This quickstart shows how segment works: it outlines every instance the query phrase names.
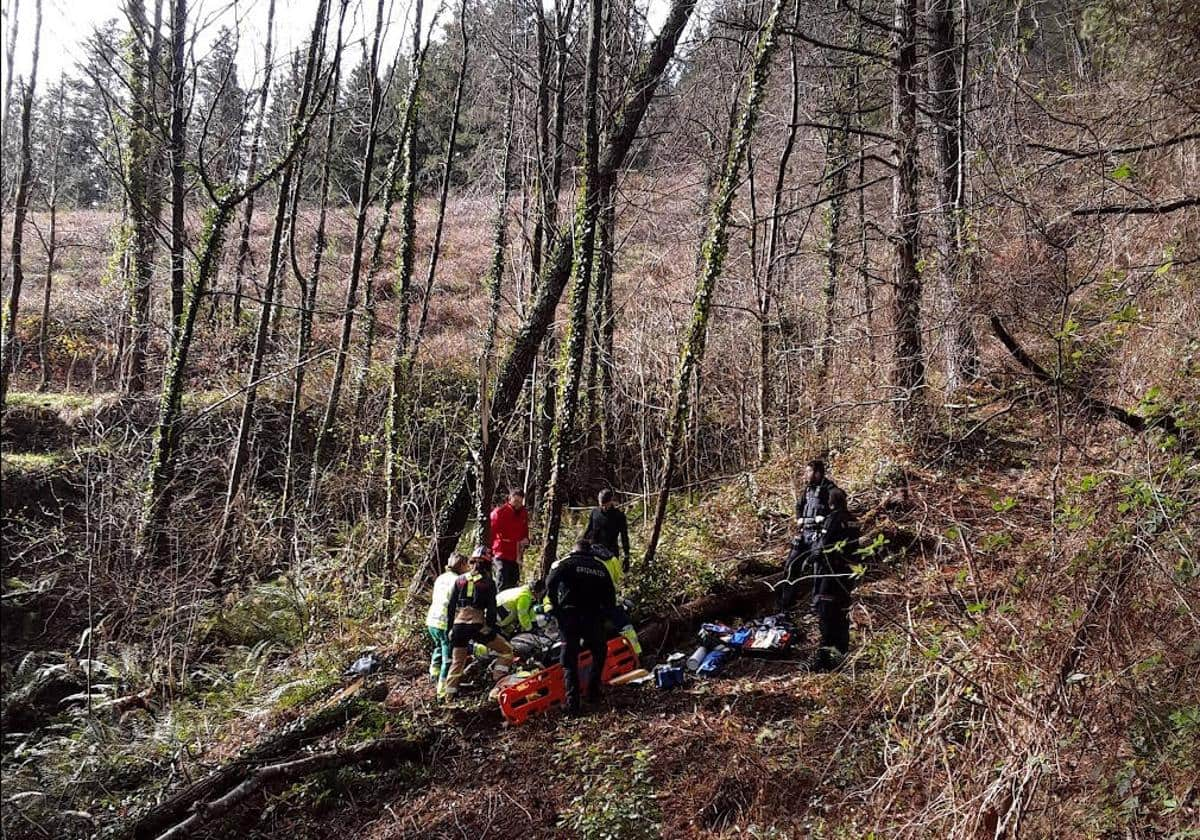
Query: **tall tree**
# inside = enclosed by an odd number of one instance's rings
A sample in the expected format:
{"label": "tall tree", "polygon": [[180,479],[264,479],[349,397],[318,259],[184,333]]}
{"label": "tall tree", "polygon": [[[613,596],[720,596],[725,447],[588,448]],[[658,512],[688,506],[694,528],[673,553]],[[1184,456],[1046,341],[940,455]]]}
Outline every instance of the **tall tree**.
{"label": "tall tree", "polygon": [[31,128],[38,68],[42,14],[42,0],[35,0],[35,23],[30,74],[22,89],[20,126],[21,138],[20,172],[18,177],[11,242],[11,283],[3,323],[3,337],[0,346],[0,415],[6,407],[9,382],[14,366],[17,319],[24,275],[23,254],[23,240],[26,217],[29,209],[31,187],[34,177],[31,142]]}
{"label": "tall tree", "polygon": [[[788,170],[795,147],[798,128],[801,85],[799,58],[794,43],[790,50],[790,99],[788,128],[780,154],[773,187],[765,253],[761,269],[761,280],[755,275],[758,282],[756,324],[758,335],[758,355],[757,400],[758,405],[757,448],[760,462],[765,462],[772,452],[771,418],[774,404],[773,352],[771,345],[771,314],[777,295],[779,255],[782,231],[784,193]],[[801,3],[797,2],[793,16],[793,29],[798,29]]]}
{"label": "tall tree", "polygon": [[479,355],[479,377],[477,395],[477,420],[473,447],[479,462],[480,477],[476,507],[477,528],[476,545],[489,545],[490,500],[494,484],[491,460],[488,456],[488,442],[492,431],[489,426],[490,389],[495,340],[500,311],[501,290],[507,245],[508,208],[510,195],[509,174],[512,154],[513,114],[516,83],[515,72],[510,72],[508,93],[507,116],[502,158],[499,174],[500,182],[494,224],[492,257],[485,281],[485,289],[489,302],[488,313]]}
{"label": "tall tree", "polygon": [[[528,309],[516,338],[499,367],[490,408],[490,428],[503,428],[511,419],[547,332],[562,294],[571,276],[573,244],[570,232],[559,231],[534,300]],[[601,155],[598,177],[601,186],[616,179],[638,134],[643,119],[665,70],[674,56],[678,43],[695,7],[695,0],[673,0],[661,30],[650,46],[648,56],[628,86],[629,94]],[[470,515],[478,479],[474,460],[469,458],[440,512],[426,564],[414,577],[413,586],[420,586],[445,560],[454,549]],[[487,444],[488,458],[493,455],[498,442],[494,435]]]}
{"label": "tall tree", "polygon": [[411,369],[410,330],[411,285],[415,255],[415,204],[419,166],[417,151],[417,137],[424,57],[421,47],[421,33],[422,1],[417,0],[414,14],[412,52],[412,73],[403,124],[405,132],[401,139],[404,178],[400,199],[400,235],[393,288],[396,304],[395,338],[391,360],[391,377],[385,426],[387,439],[385,459],[386,527],[386,561],[389,567],[396,562],[396,555],[401,486],[401,437],[406,384]]}
{"label": "tall tree", "polygon": [[157,108],[151,76],[157,72],[156,57],[148,55],[150,41],[154,36],[147,22],[144,0],[126,0],[126,14],[130,27],[127,55],[129,115],[125,125],[123,178],[129,215],[129,243],[125,254],[128,267],[128,317],[129,333],[122,373],[122,390],[139,394],[146,386],[146,358],[150,332],[150,313],[157,216],[156,197],[160,192],[156,184],[158,151],[156,147],[154,124]]}
{"label": "tall tree", "polygon": [[439,190],[433,237],[421,302],[421,311],[413,338],[413,356],[417,354],[427,321],[441,248],[447,199],[454,166],[463,96],[468,68],[469,47],[468,34],[466,23],[467,3],[463,0],[459,13],[461,48],[450,122]]}
{"label": "tall tree", "polygon": [[198,64],[195,97],[199,117],[198,135],[193,141],[197,156],[213,181],[224,184],[238,176],[241,162],[242,131],[246,120],[245,104],[246,96],[239,85],[237,60],[238,39],[233,31],[223,26],[216,34],[208,55]]}
{"label": "tall tree", "polygon": [[[327,246],[327,218],[333,172],[336,130],[339,112],[338,108],[344,17],[344,12],[339,22],[334,52],[335,56],[318,191],[318,216],[313,240],[310,269],[306,276],[297,259],[295,227],[298,214],[293,210],[291,217],[293,232],[289,239],[289,247],[294,275],[301,293],[295,364],[289,413],[284,482],[281,504],[285,520],[290,520],[295,501],[298,469],[295,462],[299,448],[301,403],[306,376],[308,357],[312,342],[312,329],[324,253]],[[301,190],[294,190],[294,201],[298,201]]]}
{"label": "tall tree", "polygon": [[693,299],[691,320],[681,343],[671,406],[665,431],[666,442],[654,519],[645,554],[645,564],[650,565],[654,560],[664,521],[671,487],[683,440],[689,407],[688,393],[706,342],[709,319],[717,280],[722,274],[728,247],[728,225],[732,207],[739,185],[741,168],[746,159],[769,73],[770,62],[776,46],[775,31],[778,19],[787,0],[775,0],[760,31],[747,82],[746,98],[735,130],[731,135],[721,177],[717,184],[706,235],[701,248],[702,259]]}
{"label": "tall tree", "polygon": [[64,138],[66,87],[65,78],[61,78],[51,93],[45,121],[43,141],[48,159],[44,165],[41,180],[44,186],[46,206],[49,218],[46,232],[36,229],[42,242],[46,257],[42,308],[38,337],[40,375],[37,390],[43,393],[49,385],[48,328],[52,285],[58,257],[58,212],[61,190],[61,163]]}
{"label": "tall tree", "polygon": [[[267,111],[273,67],[273,37],[276,1],[269,0],[263,56],[263,78],[259,92],[254,125],[251,136],[246,175],[246,183],[252,182],[256,176],[262,149],[264,122]],[[242,287],[247,263],[250,258],[250,237],[255,203],[253,194],[247,198],[244,207],[235,267],[234,285],[231,305],[232,321],[235,327],[239,324],[242,304]]]}
{"label": "tall tree", "polygon": [[922,287],[918,265],[919,243],[919,216],[917,92],[919,84],[916,31],[917,0],[895,0],[892,42],[895,62],[893,83],[892,126],[894,138],[893,209],[893,353],[891,383],[894,389],[893,415],[903,432],[909,432],[921,411],[925,381],[920,309]]}
{"label": "tall tree", "polygon": [[172,204],[170,249],[171,263],[171,329],[172,345],[178,339],[180,324],[184,314],[186,233],[185,214],[186,120],[188,107],[185,86],[186,77],[185,54],[187,34],[187,0],[172,0],[171,27],[170,116],[169,146],[171,166],[171,200]]}
{"label": "tall tree", "polygon": [[[218,564],[224,563],[223,548],[231,522],[234,505],[240,493],[243,475],[250,452],[249,447],[257,400],[257,391],[267,352],[269,334],[283,254],[283,242],[288,226],[288,213],[293,199],[292,191],[300,189],[295,177],[298,162],[294,159],[282,168],[266,273],[253,353],[243,397],[243,402],[233,454],[218,542]],[[299,136],[306,122],[324,47],[324,33],[328,11],[328,0],[321,0],[318,6],[318,20],[314,24],[298,98],[293,107],[290,136]],[[335,67],[340,61],[340,56],[334,56],[331,61]]]}
{"label": "tall tree", "polygon": [[309,485],[309,508],[314,503],[324,468],[325,450],[329,447],[341,394],[355,313],[358,305],[366,226],[372,195],[372,177],[379,129],[382,95],[382,87],[379,75],[379,53],[384,24],[384,0],[378,0],[374,30],[367,54],[370,94],[366,147],[364,152],[356,206],[354,235],[349,278],[347,282],[341,329],[334,362],[334,369],[324,409],[314,444],[312,467]]}
{"label": "tall tree", "polygon": [[557,546],[565,495],[565,486],[569,452],[573,449],[589,314],[588,299],[592,278],[601,191],[599,180],[599,131],[597,107],[601,45],[604,35],[603,0],[590,0],[589,35],[584,88],[584,151],[581,196],[574,223],[573,274],[570,297],[570,317],[563,349],[562,372],[559,379],[558,412],[551,442],[552,453],[552,469],[545,493],[542,568],[545,573],[557,557]]}
{"label": "tall tree", "polygon": [[824,393],[835,341],[835,320],[837,296],[844,258],[841,242],[841,234],[850,163],[849,151],[850,105],[846,100],[847,84],[838,71],[832,83],[833,90],[830,99],[835,111],[831,116],[831,124],[826,131],[826,166],[829,200],[826,212],[827,236],[825,247],[825,272],[823,325],[818,364],[819,392]]}
{"label": "tall tree", "polygon": [[[161,557],[164,548],[163,527],[170,506],[179,447],[180,422],[182,399],[197,316],[221,252],[223,237],[239,206],[249,196],[276,178],[291,162],[306,138],[312,123],[311,116],[289,140],[279,157],[251,182],[239,188],[235,184],[215,185],[204,182],[211,202],[204,214],[195,269],[187,288],[176,340],[171,343],[162,385],[158,419],[151,434],[152,448],[149,462],[137,542],[138,555]],[[329,0],[319,0],[312,35],[314,42],[320,38]],[[311,115],[317,111],[328,89],[326,84]]]}
{"label": "tall tree", "polygon": [[961,302],[961,291],[969,284],[970,258],[966,251],[965,191],[967,176],[967,160],[964,150],[965,134],[963,127],[967,89],[967,4],[964,0],[957,39],[953,0],[928,0],[930,108],[935,129],[936,183],[939,209],[937,231],[939,293],[945,316],[944,344],[946,388],[951,393],[965,382],[977,377],[979,369],[978,348],[969,316]]}

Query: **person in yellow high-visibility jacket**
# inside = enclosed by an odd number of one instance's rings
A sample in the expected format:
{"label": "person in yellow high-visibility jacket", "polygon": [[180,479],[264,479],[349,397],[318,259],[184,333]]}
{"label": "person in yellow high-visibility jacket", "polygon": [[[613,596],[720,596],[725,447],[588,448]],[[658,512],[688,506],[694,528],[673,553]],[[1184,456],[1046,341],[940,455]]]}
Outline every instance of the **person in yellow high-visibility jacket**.
{"label": "person in yellow high-visibility jacket", "polygon": [[498,628],[504,636],[510,636],[517,632],[529,632],[535,624],[535,605],[540,602],[546,591],[544,579],[537,579],[528,584],[507,588],[497,595]]}

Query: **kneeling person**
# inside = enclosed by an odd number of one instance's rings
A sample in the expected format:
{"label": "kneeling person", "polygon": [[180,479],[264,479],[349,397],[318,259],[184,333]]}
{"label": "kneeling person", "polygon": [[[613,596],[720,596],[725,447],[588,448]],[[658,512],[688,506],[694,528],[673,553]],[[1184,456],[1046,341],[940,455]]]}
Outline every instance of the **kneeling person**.
{"label": "kneeling person", "polygon": [[498,628],[507,638],[518,632],[528,632],[533,629],[535,622],[535,607],[541,600],[545,593],[546,587],[544,579],[539,578],[526,585],[511,587],[500,592],[497,596]]}
{"label": "kneeling person", "polygon": [[513,659],[512,648],[497,630],[496,589],[490,574],[492,561],[485,547],[478,547],[472,557],[473,570],[455,580],[447,612],[447,619],[450,626],[449,637],[452,650],[451,664],[445,683],[445,695],[447,700],[455,699],[464,669],[471,654],[472,645],[477,642],[498,653],[498,668],[507,671]]}
{"label": "kneeling person", "polygon": [[581,644],[591,652],[592,662],[588,696],[591,701],[599,701],[601,694],[601,681],[606,655],[606,643],[603,618],[615,607],[615,590],[608,569],[592,554],[590,542],[582,540],[576,543],[572,552],[552,569],[547,580],[547,590],[562,636],[563,644],[560,661],[564,669],[568,715],[578,715],[581,707],[578,667],[578,660]]}

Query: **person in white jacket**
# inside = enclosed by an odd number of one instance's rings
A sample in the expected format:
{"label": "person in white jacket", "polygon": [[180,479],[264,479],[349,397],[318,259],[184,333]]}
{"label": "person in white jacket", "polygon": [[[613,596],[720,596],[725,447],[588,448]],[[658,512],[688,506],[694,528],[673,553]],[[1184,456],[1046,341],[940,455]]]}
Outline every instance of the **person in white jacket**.
{"label": "person in white jacket", "polygon": [[453,553],[450,558],[445,571],[436,578],[433,587],[431,603],[426,618],[426,627],[433,644],[429,670],[431,678],[435,680],[437,685],[437,698],[443,698],[445,691],[445,683],[450,667],[452,653],[448,634],[447,615],[450,600],[455,583],[459,576],[468,570],[469,563],[466,557],[458,553]]}

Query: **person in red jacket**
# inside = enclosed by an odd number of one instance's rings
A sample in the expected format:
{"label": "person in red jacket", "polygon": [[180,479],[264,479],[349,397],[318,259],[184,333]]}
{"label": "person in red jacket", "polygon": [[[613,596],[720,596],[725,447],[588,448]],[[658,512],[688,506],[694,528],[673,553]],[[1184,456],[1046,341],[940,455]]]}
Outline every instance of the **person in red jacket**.
{"label": "person in red jacket", "polygon": [[490,515],[490,525],[492,537],[493,568],[497,592],[519,584],[521,558],[529,543],[528,511],[525,507],[524,492],[518,488],[512,488],[509,493],[507,501],[494,509]]}

